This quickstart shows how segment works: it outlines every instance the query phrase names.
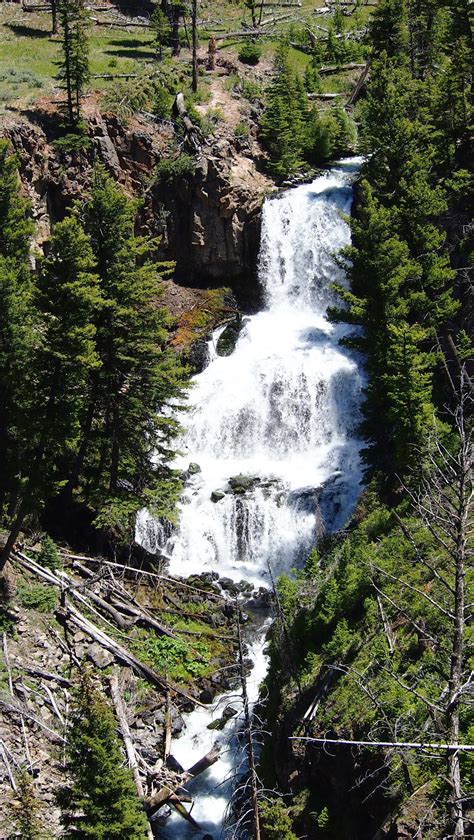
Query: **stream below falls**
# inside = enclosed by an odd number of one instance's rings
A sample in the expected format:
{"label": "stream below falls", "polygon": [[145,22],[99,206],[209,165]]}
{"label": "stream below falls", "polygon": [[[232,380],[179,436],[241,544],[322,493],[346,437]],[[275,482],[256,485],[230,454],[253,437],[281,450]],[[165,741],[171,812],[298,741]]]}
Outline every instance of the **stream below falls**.
{"label": "stream below falls", "polygon": [[[263,207],[259,272],[266,308],[246,319],[233,353],[227,357],[216,355],[217,330],[209,344],[209,364],[194,380],[177,467],[185,469],[193,462],[201,468],[189,478],[180,506],[179,526],[171,532],[143,511],[137,525],[138,539],[151,551],[163,552],[170,557],[169,573],[183,576],[211,571],[237,581],[246,580],[257,586],[269,586],[272,578],[303,563],[321,529],[336,530],[344,525],[359,495],[361,482],[360,441],[356,434],[364,376],[359,358],[338,343],[349,327],[331,324],[326,317],[327,307],[335,302],[332,283],[346,281],[333,255],[351,240],[349,228],[340,213],[349,213],[360,159],[344,160],[308,184],[298,186],[266,201]],[[211,710],[199,708],[187,716],[184,734],[173,743],[173,756],[186,768],[204,755],[216,741],[223,747],[220,760],[188,786],[194,800],[192,815],[202,829],[197,831],[175,813],[159,829],[165,840],[195,840],[209,834],[215,840],[224,835],[226,811],[246,749],[238,735],[244,711],[232,718],[222,731],[207,729],[229,703],[241,712],[234,693],[218,698]],[[248,651],[254,665],[248,681],[249,700],[254,704],[267,667],[264,649],[267,626],[263,626]]]}

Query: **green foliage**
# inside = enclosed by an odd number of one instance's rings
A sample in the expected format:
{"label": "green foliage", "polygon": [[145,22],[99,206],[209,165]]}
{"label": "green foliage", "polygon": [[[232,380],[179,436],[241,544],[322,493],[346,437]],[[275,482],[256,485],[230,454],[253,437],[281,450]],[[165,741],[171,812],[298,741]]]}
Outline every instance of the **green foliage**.
{"label": "green foliage", "polygon": [[38,557],[39,564],[54,571],[58,570],[62,565],[57,547],[55,543],[49,535],[45,535],[42,539],[41,544],[41,550]]}
{"label": "green foliage", "polygon": [[74,133],[69,133],[64,136],[53,141],[53,144],[57,151],[66,153],[67,154],[72,154],[78,152],[84,152],[91,147],[91,140],[83,132],[79,131]]}
{"label": "green foliage", "polygon": [[262,88],[261,84],[254,80],[245,78],[240,81],[239,87],[242,97],[253,103],[260,101],[262,98]]}
{"label": "green foliage", "polygon": [[[337,289],[346,307],[331,312],[333,318],[362,326],[365,334],[351,337],[348,342],[366,352],[369,375],[362,430],[369,444],[365,453],[369,474],[385,473],[387,486],[394,482],[395,473],[416,485],[424,459],[414,453],[423,452],[433,431],[437,396],[433,388],[442,358],[432,350],[437,337],[457,318],[462,342],[464,322],[458,317],[459,301],[443,226],[449,200],[457,213],[469,212],[471,198],[468,183],[456,163],[455,144],[461,149],[470,115],[466,82],[466,66],[472,57],[460,31],[453,35],[447,10],[433,6],[429,22],[424,10],[387,0],[378,5],[371,22],[374,57],[368,93],[359,109],[361,147],[366,155],[356,215],[352,222],[352,247],[346,250],[346,268],[351,282],[350,289]],[[462,198],[455,185],[459,182],[465,185]],[[458,48],[451,54],[453,37]],[[387,419],[382,431],[380,416]]]}
{"label": "green foliage", "polygon": [[81,97],[90,78],[89,59],[89,50],[87,34],[88,14],[83,0],[59,0],[58,4],[63,36],[61,47],[63,56],[59,62],[59,71],[58,76],[66,90],[68,123],[71,128],[75,128],[80,120],[80,109]]}
{"label": "green foliage", "polygon": [[95,333],[96,368],[89,379],[86,401],[87,423],[82,432],[88,445],[80,450],[69,481],[76,483],[83,474],[82,494],[98,513],[97,524],[110,526],[115,532],[114,538],[123,538],[132,532],[136,511],[145,505],[151,507],[160,515],[172,516],[181,485],[169,465],[174,453],[170,445],[180,429],[175,419],[166,414],[165,407],[183,398],[188,376],[176,354],[166,347],[170,320],[165,310],[159,307],[160,278],[169,274],[173,266],[153,260],[156,242],[135,236],[134,229],[137,203],[125,196],[103,169],[96,168],[91,196],[82,208],[78,209],[96,261],[102,305],[91,326]]}
{"label": "green foliage", "polygon": [[260,806],[260,810],[262,834],[264,840],[297,840],[297,836],[292,829],[292,821],[288,813],[288,809],[284,805],[280,799],[262,802]]}
{"label": "green foliage", "polygon": [[321,115],[315,106],[309,110],[305,89],[319,90],[321,85],[319,75],[315,64],[308,65],[305,76],[305,86],[299,76],[294,74],[289,64],[287,47],[283,44],[279,48],[276,56],[274,77],[267,94],[267,106],[260,122],[261,135],[269,154],[270,160],[269,167],[273,174],[280,178],[291,174],[304,166],[305,162],[317,165],[353,152],[357,141],[357,134],[355,124],[342,107],[336,106],[328,109]]}
{"label": "green foliage", "polygon": [[154,32],[155,40],[155,45],[158,59],[162,59],[163,55],[163,46],[170,42],[171,31],[169,19],[167,15],[163,11],[159,5],[157,5],[154,10],[150,18],[150,29]]}
{"label": "green foliage", "polygon": [[163,673],[170,678],[182,682],[188,682],[194,678],[203,676],[207,673],[209,661],[209,652],[205,643],[201,642],[195,643],[192,648],[180,638],[148,635],[146,639],[140,646],[145,656],[159,673]]}
{"label": "green foliage", "polygon": [[195,160],[189,155],[181,154],[176,158],[166,158],[160,161],[155,170],[155,179],[158,184],[170,184],[174,181],[182,178],[186,178],[193,174],[195,167]]}
{"label": "green foliage", "polygon": [[[120,119],[126,122],[136,113],[142,109],[152,109],[155,97],[159,97],[162,89],[161,85],[154,85],[148,75],[144,74],[139,74],[138,78],[134,79],[120,80],[115,80],[111,82],[105,94],[104,101],[105,111],[116,114]],[[158,112],[157,116],[162,116]]]}
{"label": "green foliage", "polygon": [[262,55],[262,47],[258,43],[251,41],[244,41],[239,50],[238,57],[241,62],[251,65],[257,65]]}
{"label": "green foliage", "polygon": [[235,127],[234,132],[234,136],[238,139],[242,139],[240,140],[246,139],[249,135],[249,127],[247,123],[243,122],[239,122]]}
{"label": "green foliage", "polygon": [[81,676],[79,684],[76,689],[69,730],[67,768],[72,780],[71,786],[63,789],[58,797],[62,810],[64,837],[68,840],[124,840],[141,840],[146,837],[147,821],[137,794],[131,773],[123,764],[113,713],[100,692],[94,686],[90,673],[86,671]]}
{"label": "green foliage", "polygon": [[307,109],[306,96],[300,79],[293,74],[288,57],[288,47],[282,42],[276,53],[272,82],[267,93],[267,105],[260,122],[260,133],[269,155],[269,169],[276,177],[283,178],[299,170],[303,164],[302,156],[304,137],[304,120]]}
{"label": "green foliage", "polygon": [[164,86],[157,86],[154,97],[154,113],[159,117],[163,119],[170,119],[173,101],[173,97]]}
{"label": "green foliage", "polygon": [[26,609],[33,609],[43,613],[52,612],[58,602],[58,590],[53,587],[46,586],[42,584],[29,584],[23,583],[18,586],[18,598],[21,605]]}
{"label": "green foliage", "polygon": [[305,147],[305,156],[311,162],[316,164],[344,156],[354,151],[357,139],[355,123],[340,106],[335,106],[320,115],[317,108],[313,108],[309,115],[306,132]]}
{"label": "green foliage", "polygon": [[51,840],[52,836],[45,828],[45,811],[35,792],[34,780],[26,770],[20,770],[15,777],[17,789],[13,795],[9,813],[8,825],[9,837],[19,837],[23,840]]}

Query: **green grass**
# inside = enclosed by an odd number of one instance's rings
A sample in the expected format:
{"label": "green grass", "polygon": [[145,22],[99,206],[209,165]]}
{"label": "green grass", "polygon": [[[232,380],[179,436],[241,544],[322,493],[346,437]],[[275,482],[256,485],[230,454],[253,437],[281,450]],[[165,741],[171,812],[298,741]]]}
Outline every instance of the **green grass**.
{"label": "green grass", "polygon": [[[61,52],[60,39],[50,37],[50,15],[19,15],[19,10],[8,7],[0,9],[0,102],[31,101],[39,96],[53,97],[58,90],[57,65]],[[152,37],[144,30],[136,29],[131,33],[121,29],[92,28],[89,41],[91,74],[113,74],[138,72],[153,62]],[[91,79],[90,90],[105,90],[111,83],[103,79]]]}
{"label": "green grass", "polygon": [[[54,99],[60,95],[57,79],[57,64],[60,54],[60,40],[50,36],[50,15],[45,13],[23,13],[17,5],[0,4],[0,107],[17,103],[27,105],[42,97]],[[113,29],[90,26],[90,59],[92,75],[108,73],[114,74],[144,72],[157,68],[154,58],[153,37],[149,31],[135,27],[131,33],[122,28]],[[250,24],[250,14],[242,2],[238,3],[227,0],[218,0],[200,10],[201,19],[212,21],[207,29],[205,22],[200,32],[201,41],[204,45],[211,31],[240,30],[243,20]],[[305,22],[315,33],[317,25],[327,26],[329,16],[315,18],[313,10],[323,4],[322,0],[303,0],[302,6],[294,10],[297,22],[292,24],[291,20],[280,21],[272,39],[262,39],[262,61],[271,59],[280,35],[287,33],[290,26],[304,27]],[[365,24],[371,8],[362,7],[351,17],[346,18],[347,29],[358,28]],[[309,60],[308,56],[298,50],[290,49],[290,60],[294,69],[303,74]],[[92,78],[89,87],[91,91],[107,91],[112,83],[108,80]],[[242,40],[237,38],[231,43],[219,42],[219,50],[224,48],[237,57]],[[189,51],[183,48],[181,60],[183,67],[189,62]],[[277,15],[291,13],[291,9],[283,8],[276,11]]]}

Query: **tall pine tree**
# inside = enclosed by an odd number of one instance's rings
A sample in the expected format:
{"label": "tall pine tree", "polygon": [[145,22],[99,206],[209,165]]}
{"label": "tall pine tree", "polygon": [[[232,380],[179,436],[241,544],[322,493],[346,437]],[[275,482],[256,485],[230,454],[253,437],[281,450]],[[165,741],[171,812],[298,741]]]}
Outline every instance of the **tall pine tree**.
{"label": "tall pine tree", "polygon": [[75,694],[70,723],[68,742],[68,770],[73,783],[60,792],[58,799],[63,811],[64,840],[139,840],[146,838],[147,820],[137,795],[131,772],[124,766],[116,730],[116,723],[113,713],[102,695],[95,686],[89,672],[85,671],[81,676]]}
{"label": "tall pine tree", "polygon": [[63,35],[62,44],[62,58],[59,64],[59,77],[63,82],[66,92],[67,101],[66,102],[69,128],[76,129],[80,121],[81,107],[81,96],[90,77],[89,62],[89,50],[87,33],[88,17],[87,11],[83,0],[59,0],[60,17]]}
{"label": "tall pine tree", "polygon": [[22,433],[21,461],[19,465],[20,477],[14,514],[0,564],[0,569],[5,564],[27,514],[38,513],[48,499],[56,494],[61,484],[65,464],[77,447],[89,373],[100,363],[95,348],[94,312],[101,304],[97,275],[94,274],[94,259],[88,238],[75,218],[68,218],[56,225],[51,238],[48,256],[40,262],[37,284],[32,300],[40,325],[35,348],[29,360],[29,373],[26,381],[30,383],[31,389],[29,406],[24,405],[19,423]]}
{"label": "tall pine tree", "polygon": [[167,409],[183,398],[188,380],[187,373],[176,354],[166,346],[170,321],[167,312],[159,306],[160,278],[171,270],[171,266],[151,261],[157,243],[135,235],[134,230],[137,202],[128,198],[100,166],[95,173],[91,196],[83,207],[82,216],[95,255],[104,305],[96,319],[98,354],[101,366],[91,375],[79,451],[69,479],[69,493],[77,486],[80,476],[82,498],[99,512],[98,524],[115,527],[122,536],[133,534],[135,515],[140,506],[149,505],[161,514],[171,516],[181,486],[170,466],[173,455],[172,442],[180,428]]}

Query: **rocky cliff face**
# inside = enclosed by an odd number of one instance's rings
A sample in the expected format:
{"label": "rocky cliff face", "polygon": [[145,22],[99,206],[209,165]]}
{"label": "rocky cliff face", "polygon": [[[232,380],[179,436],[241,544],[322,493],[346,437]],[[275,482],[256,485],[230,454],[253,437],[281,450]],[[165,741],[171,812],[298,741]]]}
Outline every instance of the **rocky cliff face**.
{"label": "rocky cliff face", "polygon": [[208,148],[199,160],[192,175],[177,179],[172,185],[158,186],[155,195],[168,211],[167,229],[170,252],[177,260],[177,277],[185,277],[199,284],[210,279],[230,285],[236,285],[245,292],[254,282],[260,235],[260,211],[264,197],[271,187],[271,182],[259,173],[249,157],[243,156],[229,140],[221,139]]}
{"label": "rocky cliff face", "polygon": [[40,246],[49,234],[51,223],[62,218],[75,199],[82,196],[90,180],[93,164],[99,161],[131,193],[143,199],[139,224],[141,233],[161,236],[163,240],[163,256],[177,261],[177,276],[181,283],[201,286],[218,283],[248,287],[254,285],[259,239],[260,210],[264,196],[273,185],[257,171],[252,159],[239,151],[238,144],[228,140],[215,140],[203,148],[192,173],[179,176],[163,185],[155,184],[154,169],[164,157],[170,140],[170,129],[158,126],[144,118],[135,119],[127,128],[115,116],[95,114],[88,118],[89,142],[86,149],[73,151],[62,148],[55,143],[55,127],[48,114],[33,114],[31,120],[12,118],[6,123],[4,131],[19,156],[23,185],[32,203],[32,211],[37,224],[36,245]]}

